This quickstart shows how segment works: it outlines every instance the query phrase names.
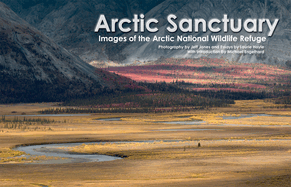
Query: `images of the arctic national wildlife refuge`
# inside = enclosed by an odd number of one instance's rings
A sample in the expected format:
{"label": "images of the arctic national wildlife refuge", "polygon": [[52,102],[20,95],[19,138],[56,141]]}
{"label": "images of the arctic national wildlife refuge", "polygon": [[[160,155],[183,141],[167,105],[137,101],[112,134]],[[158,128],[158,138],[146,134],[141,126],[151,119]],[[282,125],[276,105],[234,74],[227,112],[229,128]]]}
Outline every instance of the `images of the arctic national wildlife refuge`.
{"label": "images of the arctic national wildlife refuge", "polygon": [[61,0],[0,0],[0,186],[7,187],[186,187],[291,187],[291,0]]}

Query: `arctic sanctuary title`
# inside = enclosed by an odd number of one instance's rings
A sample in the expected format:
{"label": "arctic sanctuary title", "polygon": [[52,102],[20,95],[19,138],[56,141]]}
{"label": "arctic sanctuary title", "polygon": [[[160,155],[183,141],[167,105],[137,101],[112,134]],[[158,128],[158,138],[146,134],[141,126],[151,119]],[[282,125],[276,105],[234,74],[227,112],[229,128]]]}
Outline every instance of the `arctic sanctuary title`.
{"label": "arctic sanctuary title", "polygon": [[[207,21],[202,18],[193,19],[189,18],[185,18],[179,19],[175,14],[171,14],[167,16],[167,21],[171,25],[166,28],[168,32],[173,33],[179,29],[182,33],[203,32],[207,32],[208,30],[215,33],[222,31],[226,33],[230,29],[233,33],[237,33],[243,30],[249,33],[263,33],[265,29],[267,29],[269,37],[272,36],[279,22],[279,19],[274,19],[272,22],[270,19],[262,18],[258,19],[250,18],[244,20],[240,19],[229,19],[227,14],[224,14],[222,19],[214,18]],[[120,31],[127,33],[133,31],[137,33],[139,32],[143,33],[146,30],[152,33],[160,31],[157,25],[160,21],[154,18],[145,19],[145,15],[143,14],[138,15],[134,13],[133,19],[124,18],[122,19],[113,18],[108,24],[105,14],[101,14],[98,20],[94,31],[99,33],[100,29],[104,29],[108,32],[116,33],[117,26]]]}

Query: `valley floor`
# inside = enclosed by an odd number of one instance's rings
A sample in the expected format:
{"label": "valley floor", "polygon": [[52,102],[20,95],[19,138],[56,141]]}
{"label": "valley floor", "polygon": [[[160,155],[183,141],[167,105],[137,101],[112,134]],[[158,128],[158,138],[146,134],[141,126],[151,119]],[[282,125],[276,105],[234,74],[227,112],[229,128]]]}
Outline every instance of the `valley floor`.
{"label": "valley floor", "polygon": [[[2,118],[0,125],[0,186],[203,186],[290,186],[291,168],[291,109],[282,107],[265,100],[237,101],[229,107],[221,108],[214,108],[184,113],[140,114],[95,114],[79,116],[27,116],[34,114],[43,109],[56,107],[54,103],[0,105],[0,114]],[[45,164],[41,161],[62,159],[28,155],[24,158],[20,156],[24,153],[11,149],[17,146],[54,143],[69,143],[71,142],[109,142],[104,144],[93,143],[88,145],[83,144],[69,148],[70,153],[118,155],[125,158],[112,161],[102,162],[52,164]],[[121,118],[114,121],[97,120],[105,118]]]}

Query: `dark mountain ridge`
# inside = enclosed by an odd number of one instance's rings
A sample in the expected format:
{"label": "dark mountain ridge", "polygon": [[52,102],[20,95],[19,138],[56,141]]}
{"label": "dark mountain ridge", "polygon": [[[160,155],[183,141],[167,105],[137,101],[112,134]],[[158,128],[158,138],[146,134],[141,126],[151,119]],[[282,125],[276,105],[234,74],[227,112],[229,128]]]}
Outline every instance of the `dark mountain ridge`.
{"label": "dark mountain ridge", "polygon": [[[84,97],[91,94],[101,93],[109,89],[115,89],[117,85],[116,81],[120,79],[120,76],[99,70],[83,61],[55,43],[55,42],[30,25],[19,17],[9,8],[4,4],[0,2],[0,93],[0,103],[21,102],[61,101],[75,97]],[[128,79],[123,79],[123,85],[133,82]]]}

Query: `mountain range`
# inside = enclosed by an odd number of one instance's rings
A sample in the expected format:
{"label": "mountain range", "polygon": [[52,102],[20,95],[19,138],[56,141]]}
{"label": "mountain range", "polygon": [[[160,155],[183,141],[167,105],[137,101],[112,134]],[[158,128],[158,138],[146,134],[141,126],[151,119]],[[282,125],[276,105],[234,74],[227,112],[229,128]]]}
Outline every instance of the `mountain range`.
{"label": "mountain range", "polygon": [[[226,0],[209,0],[205,1],[199,0],[162,0],[158,1],[148,0],[141,2],[134,0],[122,1],[114,0],[106,1],[94,0],[90,1],[68,0],[63,1],[55,0],[51,1],[45,0],[0,0],[8,4],[0,3],[0,91],[1,95],[0,103],[21,102],[60,101],[76,97],[80,98],[107,92],[126,89],[136,90],[145,89],[136,85],[131,79],[93,67],[88,63],[101,62],[106,63],[112,61],[125,65],[136,64],[151,60],[152,65],[156,62],[160,64],[166,59],[177,61],[171,57],[183,59],[188,58],[197,59],[203,57],[210,59],[221,59],[225,61],[265,63],[275,65],[291,66],[290,53],[290,14],[291,2],[284,0],[275,1],[271,0],[261,0],[257,1],[243,0],[232,1]],[[267,32],[257,33],[251,33],[255,36],[267,36],[267,42],[258,44],[250,44],[264,49],[265,53],[261,54],[231,54],[215,55],[195,54],[189,53],[185,50],[164,50],[158,49],[158,45],[193,45],[192,41],[174,42],[121,42],[116,44],[111,42],[98,42],[98,35],[105,36],[115,36],[128,37],[139,34],[150,37],[170,35],[168,37],[180,35],[187,37],[188,33],[177,32],[173,33],[167,33],[166,29],[170,24],[165,20],[169,14],[174,14],[178,17],[191,19],[200,18],[207,20],[214,18],[222,18],[222,15],[227,14],[229,18],[238,19],[256,18],[281,19],[273,35],[269,37]],[[94,28],[100,14],[105,14],[107,19],[116,18],[127,18],[131,19],[134,14],[144,13],[146,18],[154,18],[160,21],[156,25],[159,31],[155,33],[146,32],[140,33],[131,32],[126,34],[119,31],[115,33],[108,33],[104,31],[95,33]],[[222,46],[226,45],[231,46],[234,42],[195,42],[195,45]],[[196,37],[214,36],[210,31],[191,34]],[[229,34],[246,36],[250,34],[244,31],[237,33],[217,33],[223,36]],[[245,45],[245,43],[239,42],[235,45]]]}
{"label": "mountain range", "polygon": [[[137,60],[142,61],[155,60],[161,57],[198,58],[205,56],[211,58],[225,58],[231,61],[246,62],[257,62],[261,63],[285,65],[291,59],[290,52],[290,35],[291,25],[290,20],[291,2],[287,0],[259,0],[255,1],[249,0],[166,0],[149,0],[144,1],[130,0],[123,1],[115,0],[93,0],[89,1],[71,0],[66,0],[62,1],[56,0],[35,0],[31,1],[25,0],[1,0],[25,20],[66,49],[88,63],[106,61],[114,61],[126,64],[130,64]],[[221,19],[225,13],[229,18],[238,19],[257,18],[280,19],[279,23],[272,37],[267,37],[267,42],[262,43],[226,42],[152,42],[144,42],[122,43],[116,44],[108,42],[98,42],[98,36],[123,36],[122,32],[111,33],[107,33],[104,29],[100,32],[94,34],[94,28],[100,14],[105,14],[107,19],[116,18],[132,18],[134,14],[140,14],[144,13],[146,18],[154,18],[160,21],[157,26],[160,30],[156,33],[150,33],[146,32],[141,34],[148,37],[169,35],[174,36],[181,35],[186,36],[190,33],[182,33],[181,32],[169,33],[165,30],[169,25],[166,19],[169,14],[174,14],[179,18],[202,18],[206,20],[213,18]],[[210,46],[217,45],[224,45],[229,46],[234,45],[263,45],[265,54],[197,54],[189,53],[185,50],[162,50],[157,47],[160,45],[206,45]],[[209,32],[205,32],[191,33],[195,37],[211,36],[215,34],[226,35],[231,34],[235,36],[243,35],[248,36],[251,34],[243,31],[238,33],[213,33]],[[261,33],[252,33],[253,36],[267,36],[267,32]],[[123,35],[128,36],[140,33],[129,33]]]}

